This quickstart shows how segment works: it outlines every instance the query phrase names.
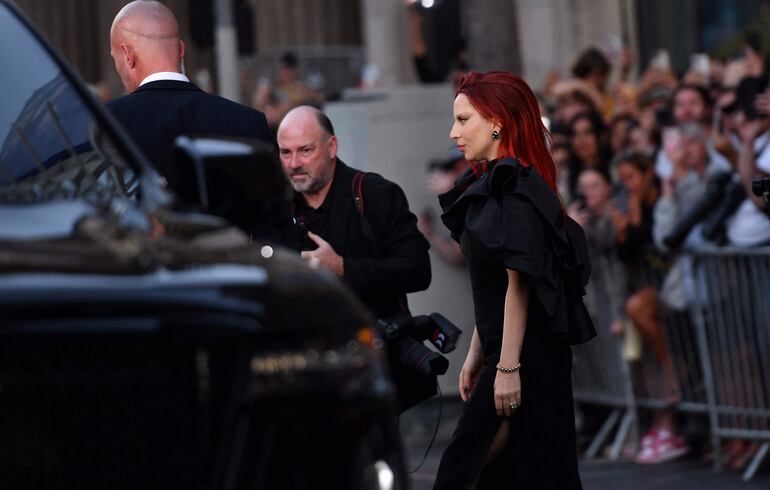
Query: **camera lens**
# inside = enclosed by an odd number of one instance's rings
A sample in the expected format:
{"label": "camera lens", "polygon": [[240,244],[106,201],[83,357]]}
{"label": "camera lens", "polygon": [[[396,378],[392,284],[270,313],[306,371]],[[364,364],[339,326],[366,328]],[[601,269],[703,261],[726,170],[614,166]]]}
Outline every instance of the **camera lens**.
{"label": "camera lens", "polygon": [[448,370],[448,360],[444,357],[428,348],[422,343],[414,339],[407,337],[396,340],[394,347],[397,351],[397,355],[403,363],[411,369],[426,375],[443,375]]}

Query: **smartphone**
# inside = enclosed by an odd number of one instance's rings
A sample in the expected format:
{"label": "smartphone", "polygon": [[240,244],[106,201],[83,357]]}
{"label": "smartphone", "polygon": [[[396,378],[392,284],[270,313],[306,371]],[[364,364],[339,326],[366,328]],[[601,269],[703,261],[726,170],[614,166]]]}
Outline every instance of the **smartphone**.
{"label": "smartphone", "polygon": [[663,148],[667,155],[678,150],[681,146],[682,141],[682,137],[681,133],[677,127],[672,126],[663,128],[662,133],[662,138]]}
{"label": "smartphone", "polygon": [[669,54],[667,50],[659,50],[654,57],[650,62],[651,66],[656,68],[661,69],[669,70],[671,65],[670,62],[670,58]]}
{"label": "smartphone", "polygon": [[682,143],[682,135],[678,128],[674,127],[663,128],[662,136],[662,140],[664,154],[667,158],[661,162],[656,167],[656,174],[662,179],[668,179],[674,175],[674,164],[672,156],[676,154],[680,150]]}
{"label": "smartphone", "polygon": [[691,70],[698,73],[703,75],[705,77],[709,77],[710,73],[710,61],[708,55],[704,53],[696,53],[691,56]]}

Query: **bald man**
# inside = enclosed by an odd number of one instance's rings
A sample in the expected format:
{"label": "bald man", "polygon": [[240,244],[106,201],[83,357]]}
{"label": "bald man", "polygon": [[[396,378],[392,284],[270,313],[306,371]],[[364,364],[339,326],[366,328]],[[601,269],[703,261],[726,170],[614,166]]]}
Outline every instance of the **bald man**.
{"label": "bald man", "polygon": [[174,141],[179,135],[198,135],[253,138],[272,143],[272,139],[263,113],[220,97],[206,93],[190,82],[180,69],[185,50],[176,18],[169,8],[157,1],[136,0],[123,7],[114,19],[110,33],[111,54],[122,82],[129,94],[112,101],[108,106],[160,174],[164,176],[172,190],[181,186],[183,169],[177,168],[174,163],[175,146]]}
{"label": "bald man", "polygon": [[[301,106],[290,111],[281,122],[277,134],[279,153],[284,170],[295,192],[294,206],[295,219],[304,233],[302,257],[330,271],[346,282],[378,318],[387,319],[407,311],[406,294],[426,289],[430,285],[431,271],[427,241],[417,228],[415,215],[410,212],[405,194],[398,185],[374,173],[365,173],[348,166],[337,157],[338,142],[330,119],[315,107]],[[435,390],[435,378],[421,378],[419,373],[408,370],[398,361],[399,349],[389,349],[391,369],[399,395],[402,410],[431,395]]]}

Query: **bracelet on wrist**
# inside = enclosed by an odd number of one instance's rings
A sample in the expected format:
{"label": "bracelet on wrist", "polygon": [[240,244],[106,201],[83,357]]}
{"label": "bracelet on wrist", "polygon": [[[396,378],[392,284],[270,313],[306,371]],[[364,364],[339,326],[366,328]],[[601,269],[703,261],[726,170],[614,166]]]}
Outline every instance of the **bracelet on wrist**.
{"label": "bracelet on wrist", "polygon": [[514,373],[519,372],[519,371],[521,367],[521,363],[520,362],[515,365],[516,366],[510,367],[504,367],[498,362],[496,366],[497,371],[510,374],[510,373]]}

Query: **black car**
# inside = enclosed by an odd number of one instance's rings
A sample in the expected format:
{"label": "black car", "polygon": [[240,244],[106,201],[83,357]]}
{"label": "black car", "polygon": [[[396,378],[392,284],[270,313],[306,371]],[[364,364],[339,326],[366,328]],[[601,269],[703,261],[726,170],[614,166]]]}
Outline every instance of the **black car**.
{"label": "black car", "polygon": [[[0,489],[25,488],[363,489],[405,488],[397,433],[392,426],[393,391],[383,367],[382,345],[369,312],[331,275],[310,269],[295,253],[255,241],[216,216],[171,211],[172,198],[133,144],[19,10],[9,2],[0,0],[0,66],[4,89],[0,94]],[[250,142],[181,141],[180,159],[246,159],[275,173],[278,163]]]}

